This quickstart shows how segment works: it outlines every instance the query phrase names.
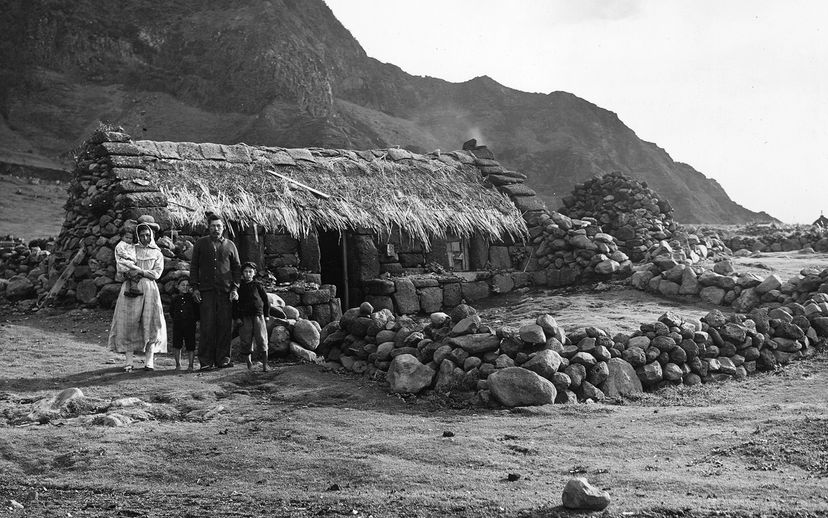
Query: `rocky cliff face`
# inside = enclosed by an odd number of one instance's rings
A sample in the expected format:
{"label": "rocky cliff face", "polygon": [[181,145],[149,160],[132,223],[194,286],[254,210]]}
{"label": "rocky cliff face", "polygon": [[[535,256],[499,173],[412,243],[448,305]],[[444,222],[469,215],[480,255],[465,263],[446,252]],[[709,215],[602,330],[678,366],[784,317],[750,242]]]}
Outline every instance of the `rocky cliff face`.
{"label": "rocky cliff face", "polygon": [[9,161],[22,153],[67,163],[71,152],[101,119],[119,124],[136,138],[272,145],[366,148],[398,145],[418,151],[457,149],[465,139],[475,137],[492,148],[500,161],[529,175],[529,182],[554,209],[575,184],[596,175],[617,170],[646,181],[676,208],[676,218],[683,222],[737,223],[768,218],[733,203],[719,185],[685,164],[676,163],[658,146],[642,141],[613,114],[569,93],[532,94],[509,89],[484,76],[459,84],[409,75],[395,66],[372,60],[320,0],[241,0],[231,3],[215,0],[100,2],[89,0],[12,0],[0,22],[0,158]]}

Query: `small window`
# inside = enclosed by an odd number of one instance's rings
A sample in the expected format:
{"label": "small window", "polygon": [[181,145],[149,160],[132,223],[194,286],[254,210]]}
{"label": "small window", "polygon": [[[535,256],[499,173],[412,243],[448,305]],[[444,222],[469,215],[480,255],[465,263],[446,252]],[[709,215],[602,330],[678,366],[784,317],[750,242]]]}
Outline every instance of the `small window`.
{"label": "small window", "polygon": [[467,240],[458,238],[450,238],[447,241],[447,262],[450,269],[458,271],[466,271],[469,269],[468,246]]}

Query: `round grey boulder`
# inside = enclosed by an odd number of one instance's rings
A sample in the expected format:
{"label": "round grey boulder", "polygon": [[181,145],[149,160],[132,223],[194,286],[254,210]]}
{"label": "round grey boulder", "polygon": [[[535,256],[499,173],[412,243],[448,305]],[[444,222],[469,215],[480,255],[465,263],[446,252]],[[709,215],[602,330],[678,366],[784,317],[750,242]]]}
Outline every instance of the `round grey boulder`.
{"label": "round grey boulder", "polygon": [[557,393],[555,386],[548,380],[529,370],[519,367],[508,367],[495,372],[488,377],[488,382],[491,393],[499,403],[507,407],[544,405],[554,403]]}

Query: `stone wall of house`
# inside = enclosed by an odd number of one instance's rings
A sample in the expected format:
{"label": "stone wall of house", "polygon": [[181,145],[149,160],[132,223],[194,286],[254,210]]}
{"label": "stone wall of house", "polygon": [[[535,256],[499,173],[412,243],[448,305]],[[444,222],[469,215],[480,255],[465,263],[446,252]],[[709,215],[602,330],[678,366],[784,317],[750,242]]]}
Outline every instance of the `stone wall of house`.
{"label": "stone wall of house", "polygon": [[451,272],[431,274],[426,273],[406,276],[368,279],[362,283],[365,300],[378,309],[386,309],[396,314],[430,313],[457,306],[464,302],[472,303],[493,295],[508,293],[515,289],[531,285],[532,277],[530,273],[515,271],[484,271],[470,272]]}

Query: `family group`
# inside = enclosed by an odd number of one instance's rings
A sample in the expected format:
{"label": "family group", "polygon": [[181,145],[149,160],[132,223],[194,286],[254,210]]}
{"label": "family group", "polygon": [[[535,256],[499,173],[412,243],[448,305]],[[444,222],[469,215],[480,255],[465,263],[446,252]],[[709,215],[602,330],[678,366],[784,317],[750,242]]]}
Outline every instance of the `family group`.
{"label": "family group", "polygon": [[[177,370],[181,370],[182,350],[186,351],[189,360],[188,371],[195,371],[196,339],[196,324],[200,322],[197,352],[200,371],[231,367],[231,342],[235,321],[240,339],[241,355],[245,356],[248,368],[252,368],[252,355],[256,347],[261,353],[263,370],[268,371],[267,320],[270,314],[270,301],[262,285],[256,280],[257,266],[253,261],[242,264],[235,244],[224,236],[224,221],[212,214],[208,221],[209,234],[194,242],[189,281],[180,282],[171,306],[172,344]],[[164,270],[164,256],[154,239],[160,228],[152,216],[145,215],[124,224],[121,240],[115,249],[117,280],[123,282],[116,304],[108,340],[110,348],[125,355],[124,371],[133,371],[133,352],[144,352],[144,371],[155,371],[155,354],[167,352],[167,325],[157,282]]]}

